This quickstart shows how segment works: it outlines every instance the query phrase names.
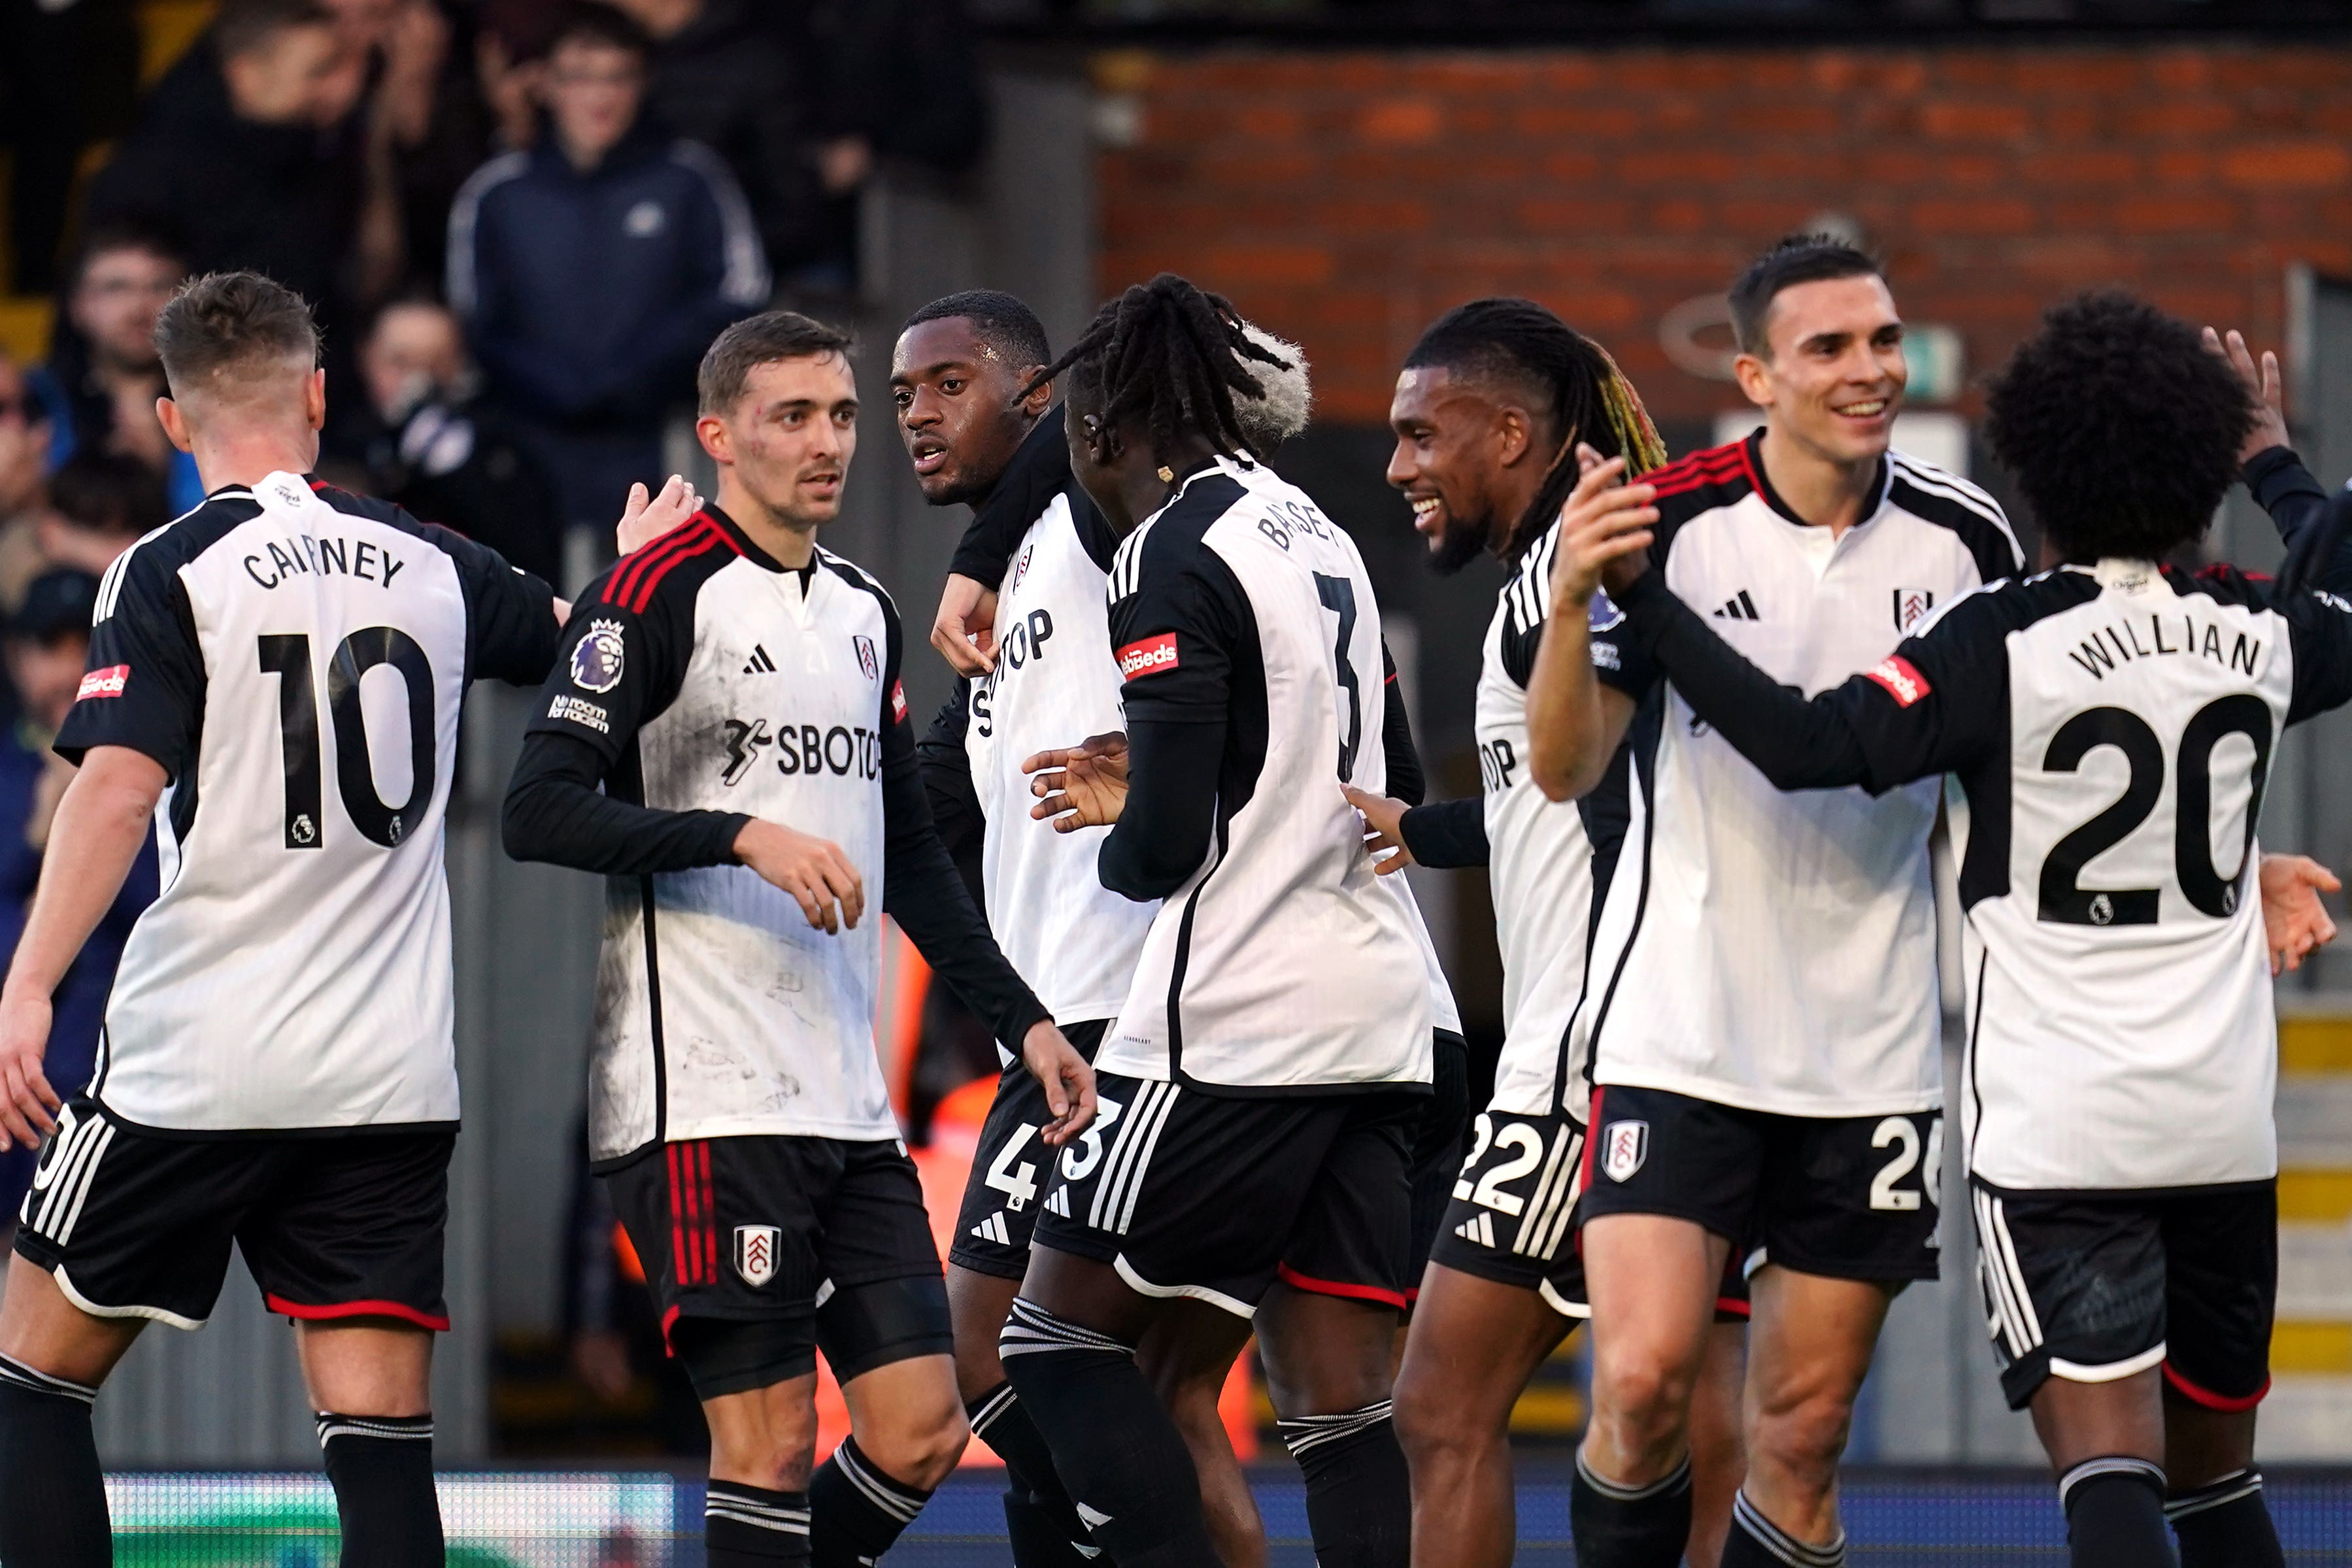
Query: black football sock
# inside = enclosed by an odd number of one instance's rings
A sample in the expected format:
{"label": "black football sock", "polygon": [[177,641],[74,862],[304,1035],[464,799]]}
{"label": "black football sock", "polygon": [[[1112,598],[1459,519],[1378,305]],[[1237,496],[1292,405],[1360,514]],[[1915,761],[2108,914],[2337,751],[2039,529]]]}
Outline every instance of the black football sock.
{"label": "black football sock", "polygon": [[2165,1477],[2160,1466],[2135,1457],[2111,1456],[2084,1460],[2066,1471],[2057,1484],[2067,1520],[2072,1568],[2166,1568],[2178,1563],[2164,1516]]}
{"label": "black football sock", "polygon": [[809,1490],[811,1562],[817,1568],[871,1568],[918,1515],[932,1493],[891,1477],[859,1448],[854,1436],[845,1438],[814,1476]]}
{"label": "black football sock", "polygon": [[777,1563],[807,1564],[811,1560],[811,1501],[809,1492],[773,1490],[738,1481],[712,1479],[707,1489],[705,1512],[706,1561],[709,1568],[769,1568]]}
{"label": "black football sock", "polygon": [[1016,1299],[999,1341],[1009,1378],[1051,1448],[1055,1469],[1092,1537],[1121,1568],[1221,1568],[1208,1533],[1194,1467],[1180,1433],[1135,1363],[1133,1345],[1062,1320],[1023,1299]]}
{"label": "black football sock", "polygon": [[1392,1401],[1385,1400],[1352,1412],[1281,1420],[1278,1429],[1305,1479],[1307,1510],[1317,1562],[1323,1568],[1404,1568],[1411,1555],[1411,1478],[1391,1422]]}
{"label": "black football sock", "polygon": [[12,1568],[110,1568],[112,1559],[110,1516],[90,1421],[96,1389],[48,1376],[5,1357],[0,1357],[0,1561]]}
{"label": "black football sock", "polygon": [[1686,1456],[1668,1476],[1647,1485],[1632,1488],[1604,1479],[1590,1469],[1580,1448],[1570,1498],[1570,1521],[1577,1562],[1584,1568],[1677,1568],[1691,1529],[1692,1503],[1689,1463]]}
{"label": "black football sock", "polygon": [[438,1568],[444,1560],[444,1539],[432,1469],[432,1422],[429,1416],[408,1417],[354,1416],[321,1412],[316,1417],[326,1472],[336,1495],[341,1534],[341,1568]]}
{"label": "black football sock", "polygon": [[2175,1495],[2165,1503],[2165,1513],[2177,1537],[2182,1568],[2284,1568],[2283,1551],[2263,1494],[2263,1479],[2259,1470],[2249,1467],[2193,1490]]}
{"label": "black football sock", "polygon": [[1742,1491],[1736,1495],[1729,1531],[1721,1559],[1722,1568],[1845,1568],[1848,1560],[1846,1540],[1843,1531],[1830,1544],[1815,1545],[1801,1542],[1766,1519]]}
{"label": "black football sock", "polygon": [[[1070,1544],[1087,1542],[1087,1532],[1054,1468],[1050,1449],[1009,1381],[966,1403],[966,1413],[971,1431],[1003,1460],[1007,1474],[1006,1511],[1016,1568],[1041,1568],[1082,1560]],[[1026,1516],[1038,1512],[1062,1536],[1066,1545],[1060,1556],[1035,1557],[1024,1548],[1024,1541],[1039,1539]]]}
{"label": "black football sock", "polygon": [[1084,1542],[1083,1528],[1076,1538],[1058,1521],[1055,1512],[1032,1494],[1007,1488],[1003,1501],[1013,1568],[1107,1568],[1111,1561],[1098,1546]]}

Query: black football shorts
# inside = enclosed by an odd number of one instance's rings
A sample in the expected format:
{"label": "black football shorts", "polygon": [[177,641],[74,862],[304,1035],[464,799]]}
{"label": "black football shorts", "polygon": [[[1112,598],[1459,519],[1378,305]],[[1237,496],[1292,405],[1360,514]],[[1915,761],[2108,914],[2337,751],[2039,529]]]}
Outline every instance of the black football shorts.
{"label": "black football shorts", "polygon": [[1411,1159],[1430,1096],[1421,1089],[1244,1098],[1215,1095],[1176,1083],[1101,1074],[1097,1120],[1058,1161],[1034,1237],[1038,1245],[1113,1264],[1129,1286],[1148,1296],[1197,1298],[1247,1318],[1276,1279],[1297,1289],[1405,1309],[1412,1285]]}
{"label": "black football shorts", "polygon": [[[1565,1113],[1535,1114],[1488,1108],[1474,1121],[1471,1149],[1455,1182],[1430,1260],[1475,1277],[1535,1292],[1556,1312],[1580,1322],[1591,1316],[1578,1236],[1585,1127]],[[1735,1246],[1718,1291],[1717,1322],[1744,1322],[1749,1314],[1742,1252]]]}
{"label": "black football shorts", "polygon": [[1419,1273],[1433,1253],[1462,1161],[1471,1122],[1468,1049],[1462,1036],[1442,1030],[1433,1030],[1433,1083],[1411,1154],[1412,1217],[1411,1272],[1408,1299],[1417,1295]]}
{"label": "black football shorts", "polygon": [[1594,1090],[1591,1134],[1585,1151],[1581,1220],[1613,1213],[1650,1213],[1687,1219],[1746,1249],[1748,1273],[1769,1263],[1826,1277],[1889,1283],[1937,1278],[1942,1113],[1931,1111],[1843,1118],[1814,1118],[1752,1111],[1654,1088],[1612,1083]]}
{"label": "black football shorts", "polygon": [[439,1332],[449,1326],[443,1293],[443,1245],[455,1130],[446,1126],[340,1129],[334,1135],[253,1133],[174,1136],[121,1123],[85,1097],[66,1105],[22,1207],[16,1250],[50,1273],[68,1300],[93,1316],[148,1318],[188,1330],[202,1326],[217,1301],[234,1244],[273,1312],[301,1321],[385,1317]]}
{"label": "black football shorts", "polygon": [[[1051,1178],[1055,1152],[1037,1139],[1049,1116],[1044,1088],[1022,1062],[1004,1067],[980,1135],[948,1260],[962,1269],[1017,1281],[1026,1272],[1032,1237],[1045,1190]],[[1061,1026],[1066,1037],[1090,1063],[1110,1020],[1095,1019]]]}
{"label": "black football shorts", "polygon": [[813,1371],[818,1347],[842,1382],[890,1363],[953,1350],[944,1286],[916,1168],[898,1140],[850,1141],[813,1136],[744,1135],[663,1144],[605,1174],[614,1207],[646,1270],[667,1343],[704,1399],[779,1383]]}
{"label": "black football shorts", "polygon": [[2158,1365],[2173,1393],[2214,1410],[2242,1413],[2257,1405],[2267,1391],[2278,1253],[2275,1180],[2158,1191],[2052,1192],[2002,1189],[1971,1182],[1980,1283],[2004,1392],[2012,1408],[2024,1408],[2046,1378],[2107,1383]]}

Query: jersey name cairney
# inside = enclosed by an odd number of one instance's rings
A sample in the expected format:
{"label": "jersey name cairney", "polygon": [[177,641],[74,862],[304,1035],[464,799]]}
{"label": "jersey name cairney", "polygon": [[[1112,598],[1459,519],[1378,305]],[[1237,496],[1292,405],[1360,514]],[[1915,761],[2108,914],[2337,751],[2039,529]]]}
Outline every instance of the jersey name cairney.
{"label": "jersey name cairney", "polygon": [[388,588],[408,563],[378,544],[368,540],[299,534],[281,541],[265,541],[258,550],[242,555],[241,563],[247,575],[261,588],[274,590],[291,578],[303,575],[347,576]]}

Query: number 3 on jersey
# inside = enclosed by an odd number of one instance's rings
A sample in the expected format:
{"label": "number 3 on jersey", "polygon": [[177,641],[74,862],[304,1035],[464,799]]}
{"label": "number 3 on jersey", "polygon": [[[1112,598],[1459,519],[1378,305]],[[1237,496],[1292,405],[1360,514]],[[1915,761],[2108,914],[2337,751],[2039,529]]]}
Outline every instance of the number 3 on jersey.
{"label": "number 3 on jersey", "polygon": [[[393,627],[370,627],[351,633],[336,647],[328,673],[328,705],[335,737],[339,793],[350,818],[366,839],[388,848],[396,847],[433,796],[436,758],[433,672],[425,651],[413,638]],[[320,727],[308,634],[262,635],[258,640],[258,668],[279,677],[279,709],[284,782],[284,848],[313,850],[324,846]],[[379,665],[389,665],[402,676],[406,688],[411,770],[410,796],[397,807],[385,804],[377,792],[361,698],[362,677]]]}
{"label": "number 3 on jersey", "polygon": [[1337,682],[1349,705],[1339,734],[1338,774],[1342,782],[1351,781],[1362,726],[1362,700],[1359,678],[1349,655],[1358,615],[1353,582],[1348,578],[1318,572],[1313,574],[1320,604],[1338,617],[1334,648]]}

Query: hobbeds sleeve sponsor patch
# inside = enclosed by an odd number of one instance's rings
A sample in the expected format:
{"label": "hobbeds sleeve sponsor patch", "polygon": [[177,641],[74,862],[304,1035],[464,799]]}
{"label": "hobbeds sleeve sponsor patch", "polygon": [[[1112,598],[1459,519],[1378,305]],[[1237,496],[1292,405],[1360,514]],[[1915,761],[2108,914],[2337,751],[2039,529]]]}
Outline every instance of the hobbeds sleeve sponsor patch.
{"label": "hobbeds sleeve sponsor patch", "polygon": [[130,666],[127,663],[90,671],[84,675],[77,690],[76,700],[119,697],[123,695],[130,672]]}
{"label": "hobbeds sleeve sponsor patch", "polygon": [[1899,655],[1890,655],[1864,673],[1866,678],[1880,685],[1895,699],[1900,707],[1907,708],[1929,695],[1932,689],[1928,682],[1909,661]]}
{"label": "hobbeds sleeve sponsor patch", "polygon": [[1117,660],[1124,680],[1131,680],[1144,675],[1178,668],[1180,664],[1176,633],[1170,632],[1138,641],[1118,650]]}

